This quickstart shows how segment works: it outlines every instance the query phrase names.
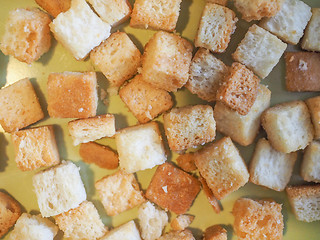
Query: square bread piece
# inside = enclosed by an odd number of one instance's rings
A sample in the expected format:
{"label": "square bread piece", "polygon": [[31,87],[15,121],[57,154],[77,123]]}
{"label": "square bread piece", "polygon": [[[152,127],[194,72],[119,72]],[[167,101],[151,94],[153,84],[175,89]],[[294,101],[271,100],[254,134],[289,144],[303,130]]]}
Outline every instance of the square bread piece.
{"label": "square bread piece", "polygon": [[118,214],[141,204],[146,200],[143,196],[138,183],[133,173],[129,174],[120,170],[115,173],[107,176],[99,180],[95,183],[95,187],[100,197],[102,203],[106,211],[109,216],[114,216]]}
{"label": "square bread piece", "polygon": [[43,12],[36,8],[26,9],[21,8],[10,11],[8,19],[6,23],[4,33],[0,46],[1,51],[6,55],[11,55],[20,61],[30,64],[34,61],[38,60],[41,56],[49,50],[51,45],[51,37],[49,25],[51,21],[49,15]]}
{"label": "square bread piece", "polygon": [[185,86],[191,93],[195,94],[200,98],[206,101],[211,102],[216,101],[216,94],[219,87],[225,76],[228,72],[228,68],[222,61],[217,58],[206,49],[202,48],[199,48],[192,60],[190,67],[189,75],[189,79]]}
{"label": "square bread piece", "polygon": [[220,132],[227,136],[231,137],[232,140],[238,143],[243,146],[247,146],[254,142],[254,140],[257,135],[259,131],[261,122],[260,119],[262,113],[270,106],[271,92],[265,85],[259,84],[257,96],[250,110],[247,115],[241,115],[227,106],[223,103],[218,101],[214,108],[214,115],[216,123],[216,129]]}
{"label": "square bread piece", "polygon": [[186,229],[182,231],[171,231],[167,233],[166,233],[156,240],[195,240],[195,238],[192,233],[191,230],[187,229]]}
{"label": "square bread piece", "polygon": [[283,229],[284,227],[283,216],[281,212],[283,206],[271,200],[262,201],[264,200],[256,201],[246,198],[239,198],[235,203],[233,207],[232,213],[235,219],[234,222],[234,230],[239,240],[255,240],[260,239],[277,240],[281,240],[283,236]]}
{"label": "square bread piece", "polygon": [[131,16],[130,25],[131,27],[144,28],[146,29],[149,28],[156,30],[162,30],[172,32],[175,30],[179,15],[180,9],[180,5],[183,0],[173,0],[169,1],[165,0],[136,0],[134,4],[133,10]]}
{"label": "square bread piece", "polygon": [[67,211],[71,209],[79,206],[79,204],[86,200],[86,192],[79,172],[79,168],[73,163],[69,161],[62,161],[61,164],[38,173],[33,176],[33,186],[36,194],[39,207],[42,216],[47,217],[54,216]]}
{"label": "square bread piece", "polygon": [[137,172],[138,171],[147,169],[152,168],[157,165],[163,164],[167,158],[158,124],[155,122],[151,122],[149,123],[143,124],[125,128],[121,130],[116,134],[115,138],[118,152],[119,156],[119,162],[120,168],[124,170],[129,173]]}
{"label": "square bread piece", "polygon": [[120,240],[118,239],[125,240],[141,240],[140,234],[138,229],[134,221],[132,220],[110,231],[104,236],[99,240]]}
{"label": "square bread piece", "polygon": [[227,240],[227,233],[226,229],[225,229],[219,225],[214,225],[207,228],[206,229],[204,235],[204,239],[202,240]]}
{"label": "square bread piece", "polygon": [[64,237],[69,239],[78,240],[88,239],[93,240],[99,239],[107,232],[107,228],[106,228],[101,220],[98,212],[93,203],[88,201],[83,201],[77,208],[71,209],[64,213],[55,216],[56,223],[59,227],[64,233]]}
{"label": "square bread piece", "polygon": [[90,54],[90,58],[93,62],[102,72],[110,83],[110,87],[118,89],[125,81],[133,77],[137,73],[137,69],[141,66],[141,54],[139,50],[126,33],[122,32],[115,32],[106,40],[99,46],[94,49]]}
{"label": "square bread piece", "polygon": [[255,184],[267,187],[276,191],[283,191],[289,182],[290,180],[297,157],[297,152],[285,153],[279,152],[273,148],[270,144],[268,140],[263,138],[258,140],[250,165],[250,181]]}
{"label": "square bread piece", "polygon": [[232,55],[234,60],[239,62],[245,65],[261,78],[267,77],[272,70],[279,61],[282,55],[288,46],[275,36],[262,28],[254,24],[249,28],[247,33],[238,46],[236,50]]}
{"label": "square bread piece", "polygon": [[297,186],[287,187],[286,189],[287,195],[292,209],[298,221],[311,222],[320,220],[320,184],[315,185],[311,185]]}
{"label": "square bread piece", "polygon": [[13,132],[28,126],[44,118],[44,114],[39,103],[39,100],[29,79],[25,78],[18,81],[0,90],[0,123],[3,128],[6,132]]}
{"label": "square bread piece", "polygon": [[260,22],[260,26],[277,36],[284,41],[291,44],[296,45],[304,34],[304,30],[306,27],[312,15],[311,11],[311,7],[310,7],[302,1],[298,0],[285,0],[279,12],[274,16],[270,18],[265,18]]}
{"label": "square bread piece", "polygon": [[173,105],[173,101],[171,95],[166,91],[162,89],[156,88],[150,84],[143,81],[141,75],[137,75],[126,85],[122,88],[119,92],[120,97],[140,123],[145,123],[150,121],[167,110],[171,109]]}
{"label": "square bread piece", "polygon": [[62,12],[65,12],[70,8],[71,4],[71,0],[35,0],[37,4],[55,18],[59,14]]}
{"label": "square bread piece", "polygon": [[301,44],[302,49],[312,51],[316,51],[320,52],[320,27],[319,29],[320,23],[320,8],[312,8],[312,16],[308,24],[303,37]]}
{"label": "square bread piece", "polygon": [[48,100],[48,112],[50,116],[54,118],[86,118],[95,116],[98,103],[97,90],[97,81],[95,72],[87,72],[83,73],[77,72],[64,72],[62,73],[51,73],[48,78],[47,86]]}
{"label": "square bread piece", "polygon": [[320,62],[320,53],[310,52],[306,52],[301,51],[301,52],[285,52],[286,74],[286,89],[289,91],[295,91],[299,92],[308,91],[320,91],[320,68],[319,70]]}
{"label": "square bread piece", "polygon": [[50,25],[50,28],[53,33],[55,37],[64,47],[70,51],[77,60],[81,60],[85,58],[92,49],[100,44],[101,42],[109,37],[110,33],[111,26],[100,19],[91,9],[85,0],[72,0],[70,9],[67,11],[58,15],[53,21]]}
{"label": "square bread piece", "polygon": [[177,35],[161,31],[154,34],[154,35],[145,46],[142,63],[142,74],[143,80],[151,84],[155,87],[163,89],[170,92],[175,91],[185,85],[188,79],[189,75],[188,73],[192,57],[193,46],[189,41]]}
{"label": "square bread piece", "polygon": [[315,182],[320,183],[320,143],[316,141],[312,141],[306,149],[303,156],[303,159],[301,167],[301,175],[305,181],[311,182]]}
{"label": "square bread piece", "polygon": [[194,156],[195,158],[195,163],[201,175],[206,181],[207,184],[212,191],[215,197],[219,200],[223,199],[225,197],[247,183],[249,178],[249,175],[246,164],[240,155],[238,150],[233,143],[229,137],[225,137],[221,139],[204,147],[204,148],[196,152]]}
{"label": "square bread piece", "polygon": [[196,47],[202,47],[208,49],[213,52],[221,53],[225,51],[227,48],[231,38],[231,34],[235,31],[236,27],[236,23],[238,20],[235,13],[230,9],[226,7],[216,4],[210,3],[206,3],[202,14],[197,33],[196,37],[194,42]]}
{"label": "square bread piece", "polygon": [[211,106],[207,105],[195,105],[193,106],[187,106],[179,108],[174,108],[168,113],[164,114],[163,118],[165,131],[170,149],[174,151],[180,151],[210,142],[215,139],[216,131],[216,125],[213,114],[213,110]]}
{"label": "square bread piece", "polygon": [[303,149],[313,140],[314,131],[309,112],[306,104],[302,101],[293,101],[276,105],[268,109],[262,114],[261,119],[262,125],[266,132],[270,143],[275,150],[286,153],[294,152],[298,150]]}
{"label": "square bread piece", "polygon": [[320,139],[320,96],[315,97],[311,98],[310,98],[306,100],[305,101],[308,107],[311,117],[312,122],[314,127],[315,132],[314,137],[317,141],[318,140]]}
{"label": "square bread piece", "polygon": [[47,167],[58,164],[60,162],[59,153],[55,137],[53,126],[45,126],[23,130],[12,133],[12,141],[14,145],[15,153],[15,160],[19,169],[23,171],[33,170],[42,167]]}

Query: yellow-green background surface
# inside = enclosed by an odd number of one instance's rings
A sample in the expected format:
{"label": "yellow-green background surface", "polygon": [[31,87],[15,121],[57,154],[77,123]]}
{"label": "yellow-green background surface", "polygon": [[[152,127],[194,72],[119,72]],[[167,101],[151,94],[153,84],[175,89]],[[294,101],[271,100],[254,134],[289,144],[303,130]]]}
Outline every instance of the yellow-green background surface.
{"label": "yellow-green background surface", "polygon": [[[95,70],[89,59],[81,62],[75,60],[70,53],[54,40],[51,50],[42,56],[40,60],[30,65],[20,62],[12,57],[5,56],[0,52],[0,88],[26,77],[30,78],[39,98],[46,117],[34,126],[53,124],[55,131],[61,159],[72,160],[81,168],[80,172],[87,192],[87,198],[95,204],[98,209],[103,221],[109,228],[117,226],[137,217],[137,208],[130,210],[111,218],[107,216],[94,188],[94,181],[114,172],[102,169],[96,166],[83,163],[78,153],[79,148],[72,145],[71,140],[66,128],[67,122],[71,119],[53,119],[49,118],[46,110],[47,106],[46,100],[47,90],[46,85],[48,74],[52,72],[73,71],[90,71]],[[285,193],[280,193],[249,183],[221,201],[223,210],[220,214],[216,214],[208,202],[203,192],[200,192],[188,213],[196,216],[191,228],[197,239],[201,239],[202,231],[207,227],[214,224],[222,224],[228,231],[228,240],[236,238],[232,229],[233,217],[231,213],[232,207],[236,199],[240,197],[265,198],[272,198],[283,205],[284,227],[284,240],[311,240],[320,239],[320,222],[306,223],[297,221],[291,211]],[[14,159],[14,149],[10,138],[10,134],[6,133],[0,127],[0,190],[8,192],[22,204],[24,212],[39,213],[35,194],[32,185],[32,177],[36,171],[24,172],[17,169]],[[183,0],[176,31],[184,37],[193,42],[204,4],[204,0]],[[262,83],[268,85],[272,92],[271,104],[298,99],[305,99],[318,94],[316,93],[290,93],[285,90],[284,76],[285,77],[283,57],[271,74]],[[116,114],[116,128],[118,129],[138,123],[117,95],[109,98],[109,106],[104,106],[100,101],[97,114],[110,113]],[[0,0],[0,38],[2,38],[8,13],[11,9],[37,6],[33,0]],[[232,39],[225,54],[215,55],[229,65],[232,63],[231,56],[239,42],[243,37],[250,24],[240,20],[237,24],[236,32],[232,35]],[[154,32],[145,30],[130,28],[127,22],[112,31],[118,30],[127,32],[136,45],[143,51],[143,47]],[[183,88],[175,94],[175,106],[181,106],[205,102],[190,93]],[[143,189],[147,188],[155,169],[137,172],[137,177]],[[247,147],[239,147],[241,154],[248,164],[250,161],[254,145]],[[291,180],[292,184],[302,182],[298,174],[301,161],[299,160],[296,164],[294,173]],[[98,72],[98,83],[100,87],[106,89],[108,83],[102,74]],[[310,7],[320,7],[320,0],[304,0]],[[103,139],[98,142],[108,145],[115,149],[114,139]],[[169,153],[167,161],[175,161],[177,155]],[[289,46],[288,50],[299,50],[298,47]],[[55,239],[63,239],[61,231]],[[228,6],[234,10],[232,2]],[[157,121],[162,121],[162,117],[158,117]],[[262,131],[259,137],[265,136]],[[86,34],[85,28],[81,30]],[[8,235],[3,238],[8,239]]]}

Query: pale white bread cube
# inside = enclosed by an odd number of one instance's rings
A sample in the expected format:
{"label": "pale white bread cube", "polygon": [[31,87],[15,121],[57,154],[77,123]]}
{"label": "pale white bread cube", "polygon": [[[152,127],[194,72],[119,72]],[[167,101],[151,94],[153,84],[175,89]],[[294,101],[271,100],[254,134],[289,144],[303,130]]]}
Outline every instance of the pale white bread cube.
{"label": "pale white bread cube", "polygon": [[48,217],[57,215],[79,206],[79,204],[86,200],[86,192],[79,172],[79,168],[73,163],[69,161],[62,161],[61,164],[38,173],[33,176],[33,185],[37,198],[39,208],[42,216],[44,217]]}
{"label": "pale white bread cube", "polygon": [[301,167],[301,175],[305,181],[311,182],[315,182],[320,183],[320,143],[316,141],[312,141],[306,149],[303,156],[303,159]]}
{"label": "pale white bread cube", "polygon": [[291,44],[296,45],[300,40],[304,33],[304,29],[305,29],[312,15],[311,11],[311,7],[310,7],[302,1],[298,0],[285,0],[279,12],[274,16],[270,18],[263,19],[260,24],[260,26],[274,34],[284,41]]}
{"label": "pale white bread cube", "polygon": [[315,132],[314,137],[317,141],[318,140],[320,139],[320,96],[315,96],[317,97],[310,98],[306,100],[305,101],[308,107],[311,117],[312,122],[314,127]]}
{"label": "pale white bread cube", "polygon": [[272,189],[276,191],[283,191],[289,182],[292,174],[295,162],[297,158],[297,152],[289,153],[283,153],[278,151],[274,149],[266,139],[263,138],[258,140],[250,165],[250,181],[258,185],[264,186],[268,188]]}
{"label": "pale white bread cube", "polygon": [[310,51],[315,51],[320,52],[320,8],[312,8],[312,16],[308,24],[303,37],[301,44],[302,49]]}
{"label": "pale white bread cube", "polygon": [[272,70],[279,61],[286,48],[288,46],[275,36],[262,28],[254,24],[250,27],[243,40],[241,41],[233,55],[234,60],[239,62],[245,65],[261,78],[267,77]]}
{"label": "pale white bread cube", "polygon": [[109,37],[111,28],[110,25],[102,21],[91,9],[85,0],[73,0],[71,4],[71,8],[67,11],[58,15],[49,26],[54,35],[57,40],[66,48],[70,51],[77,60],[81,60],[85,58],[92,49],[100,44],[104,40]]}
{"label": "pale white bread cube", "polygon": [[132,220],[110,231],[104,236],[99,240],[141,240],[140,234],[138,229],[134,221]]}

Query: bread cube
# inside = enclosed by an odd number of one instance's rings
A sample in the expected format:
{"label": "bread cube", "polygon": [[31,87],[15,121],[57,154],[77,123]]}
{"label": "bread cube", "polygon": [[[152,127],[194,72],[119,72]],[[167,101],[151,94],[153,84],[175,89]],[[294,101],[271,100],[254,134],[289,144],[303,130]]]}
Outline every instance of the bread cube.
{"label": "bread cube", "polygon": [[227,240],[227,232],[224,228],[219,225],[214,225],[207,228],[206,229],[204,235],[204,239],[202,240]]}
{"label": "bread cube", "polygon": [[247,33],[238,46],[236,50],[232,55],[234,60],[239,62],[245,65],[261,78],[267,77],[272,70],[279,61],[286,48],[288,46],[275,36],[262,28],[254,24],[249,28]]}
{"label": "bread cube", "polygon": [[311,185],[297,186],[287,187],[286,190],[287,194],[292,210],[296,217],[298,221],[311,222],[320,220],[320,184],[316,185]]}
{"label": "bread cube", "polygon": [[165,234],[156,240],[195,240],[195,238],[190,230],[186,229],[187,230],[179,231],[171,231]]}
{"label": "bread cube", "polygon": [[305,100],[306,105],[307,104],[311,117],[315,133],[314,136],[315,139],[318,140],[320,139],[320,96],[315,97]]}
{"label": "bread cube", "polygon": [[215,126],[216,124],[213,115],[213,110],[211,106],[207,105],[197,105],[193,106],[187,106],[179,108],[174,108],[168,113],[164,114],[163,118],[165,131],[170,149],[174,151],[181,151],[195,146],[202,145],[215,139]]}
{"label": "bread cube", "polygon": [[38,60],[41,56],[49,50],[51,45],[51,36],[49,27],[49,23],[51,22],[50,16],[36,8],[29,9],[25,9],[19,8],[9,12],[9,17],[7,21],[5,26],[5,30],[0,46],[1,51],[6,55],[11,55],[20,61],[30,64],[34,61]]}
{"label": "bread cube", "polygon": [[178,156],[176,160],[178,166],[182,169],[187,172],[191,172],[196,170],[197,169],[194,162],[194,158],[193,155],[195,155],[191,152],[189,153],[185,153]]}
{"label": "bread cube", "polygon": [[195,38],[195,47],[202,47],[210,50],[210,51],[219,53],[224,52],[227,48],[231,38],[231,34],[235,31],[236,27],[236,23],[238,20],[235,13],[230,9],[226,7],[216,4],[206,3],[201,18],[197,34]]}
{"label": "bread cube", "polygon": [[130,27],[145,28],[145,29],[150,28],[156,30],[163,30],[171,32],[175,30],[177,22],[179,16],[181,0],[174,0],[170,1],[162,0],[136,0],[134,4],[133,10],[131,16]]}
{"label": "bread cube", "polygon": [[272,147],[278,151],[286,153],[294,152],[298,150],[303,149],[312,141],[314,133],[313,126],[311,121],[309,112],[306,104],[302,101],[293,101],[276,105],[266,110],[261,116],[261,121],[263,127],[267,133],[268,139]]}
{"label": "bread cube", "polygon": [[84,201],[76,208],[70,210],[64,213],[55,216],[55,220],[60,229],[64,232],[64,237],[75,240],[90,239],[94,240],[99,239],[105,234],[107,230],[100,218],[99,214],[93,203],[88,201]]}
{"label": "bread cube", "polygon": [[155,122],[150,122],[150,123],[129,127],[123,129],[118,132],[115,137],[118,152],[119,156],[119,162],[120,168],[124,170],[129,173],[137,172],[138,171],[148,169],[161,164],[166,161],[166,155],[158,124]]}
{"label": "bread cube", "polygon": [[176,231],[181,231],[185,229],[191,224],[195,217],[191,215],[186,215],[182,214],[182,215],[175,216],[177,217],[173,219],[170,224],[172,229]]}
{"label": "bread cube", "polygon": [[210,3],[214,3],[219,4],[223,6],[226,6],[228,1],[229,0],[206,0],[206,2]]}
{"label": "bread cube", "polygon": [[277,240],[281,240],[283,236],[283,230],[284,226],[283,217],[282,212],[281,214],[282,205],[277,203],[272,200],[266,200],[256,201],[246,198],[239,198],[235,203],[233,207],[232,213],[235,219],[234,222],[234,227],[235,233],[239,240],[255,240],[260,239]]}
{"label": "bread cube", "polygon": [[219,214],[221,212],[221,208],[219,203],[217,199],[214,195],[212,191],[209,187],[205,179],[200,174],[199,179],[200,183],[201,181],[202,189],[208,200],[210,204],[213,208],[216,213]]}
{"label": "bread cube", "polygon": [[240,155],[238,150],[233,143],[229,137],[225,137],[221,139],[204,147],[204,148],[196,152],[194,156],[195,158],[195,163],[201,175],[206,181],[206,182],[216,198],[220,200],[241,187],[245,185],[248,181],[249,175],[246,164]]}
{"label": "bread cube", "polygon": [[48,112],[51,117],[56,118],[86,118],[95,116],[98,103],[97,90],[97,81],[95,72],[87,72],[83,73],[77,72],[64,72],[62,73],[51,73],[48,78],[47,86],[48,96]]}
{"label": "bread cube", "polygon": [[199,48],[192,60],[190,67],[189,75],[189,79],[185,86],[191,93],[195,94],[200,98],[206,101],[211,102],[216,100],[216,94],[221,82],[223,81],[225,76],[228,72],[228,68],[226,65],[207,50],[203,48]]}
{"label": "bread cube", "polygon": [[260,24],[260,26],[277,36],[284,41],[294,45],[296,45],[299,41],[303,35],[305,29],[312,15],[311,11],[311,7],[310,7],[302,1],[298,0],[285,0],[279,12],[274,16],[270,18],[263,19]]}
{"label": "bread cube", "polygon": [[105,177],[99,180],[95,183],[95,187],[98,192],[103,205],[106,211],[109,216],[114,216],[118,214],[141,204],[145,201],[145,199],[142,194],[140,190],[139,185],[133,174],[129,174],[125,172],[120,170],[113,174]]}
{"label": "bread cube", "polygon": [[51,168],[38,173],[33,176],[33,186],[36,194],[39,207],[42,216],[47,217],[54,216],[67,211],[71,209],[79,206],[79,204],[86,200],[86,192],[82,181],[79,172],[79,168],[73,163],[69,161],[62,161],[61,164]]}
{"label": "bread cube", "polygon": [[268,140],[263,138],[258,140],[250,165],[250,181],[255,184],[267,187],[276,191],[283,191],[289,182],[292,174],[295,162],[297,158],[297,152],[285,153],[279,152],[273,148],[270,144]]}
{"label": "bread cube", "polygon": [[53,21],[50,25],[50,28],[53,33],[55,37],[64,47],[68,49],[77,60],[81,60],[85,58],[92,49],[100,44],[101,42],[109,37],[110,33],[111,26],[100,19],[91,9],[85,0],[72,0],[70,9],[67,11],[58,15]]}
{"label": "bread cube", "polygon": [[316,141],[314,141],[310,143],[310,144],[306,149],[304,153],[303,159],[301,167],[301,175],[305,181],[314,182],[320,183],[320,143]]}
{"label": "bread cube", "polygon": [[171,109],[173,105],[173,101],[169,93],[165,90],[153,87],[152,85],[148,83],[143,81],[141,75],[138,75],[133,79],[119,91],[120,97],[140,123],[145,123],[150,121],[167,110]]}
{"label": "bread cube", "polygon": [[47,167],[58,164],[60,162],[59,153],[55,137],[53,126],[44,126],[40,127],[17,131],[12,134],[12,140],[14,145],[15,153],[15,160],[19,169],[23,171],[33,170],[42,167]]}
{"label": "bread cube", "polygon": [[320,24],[320,8],[313,8],[311,9],[312,13],[312,16],[308,24],[303,37],[301,44],[302,49],[312,51],[316,51],[320,52],[320,36],[319,27],[318,27]]}
{"label": "bread cube", "polygon": [[35,0],[37,4],[51,15],[55,18],[62,12],[65,12],[70,8],[71,4],[71,0]]}
{"label": "bread cube", "polygon": [[3,128],[6,132],[13,132],[28,126],[44,118],[44,114],[39,103],[39,101],[32,85],[29,79],[25,78],[18,81],[14,83],[9,86],[5,87],[0,90],[0,123]]}
{"label": "bread cube", "polygon": [[99,240],[120,240],[118,239],[125,240],[141,240],[140,234],[138,229],[134,221],[132,220],[110,231],[104,236]]}
{"label": "bread cube", "polygon": [[155,203],[164,209],[169,210],[177,214],[184,214],[190,207],[195,198],[200,190],[200,182],[195,178],[187,173],[168,163],[165,163],[158,167],[150,183],[146,192],[146,198]]}
{"label": "bread cube", "polygon": [[168,33],[163,31],[159,31],[153,36],[146,45],[142,60],[142,72],[141,72],[143,80],[151,84],[155,87],[163,89],[170,92],[175,91],[185,85],[188,79],[189,75],[188,73],[192,57],[193,46],[188,40],[184,39],[177,35]]}

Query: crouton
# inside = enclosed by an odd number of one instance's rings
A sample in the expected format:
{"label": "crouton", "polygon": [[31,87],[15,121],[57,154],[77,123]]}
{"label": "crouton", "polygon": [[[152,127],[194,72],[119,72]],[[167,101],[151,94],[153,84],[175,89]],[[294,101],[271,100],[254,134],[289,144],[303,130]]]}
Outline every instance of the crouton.
{"label": "crouton", "polygon": [[194,162],[194,158],[193,157],[194,153],[190,152],[191,153],[187,153],[179,155],[176,160],[178,166],[182,169],[187,172],[191,172],[196,170],[197,169]]}
{"label": "crouton", "polygon": [[170,224],[172,229],[176,231],[181,231],[185,229],[191,224],[195,217],[191,215],[184,214],[180,215],[176,216],[177,217],[173,219]]}
{"label": "crouton", "polygon": [[303,159],[301,167],[301,175],[305,181],[311,182],[315,182],[320,183],[320,143],[316,141],[312,141],[306,149],[303,156]]}
{"label": "crouton", "polygon": [[214,225],[207,228],[206,229],[204,235],[204,240],[227,240],[227,232],[224,228],[219,225]]}
{"label": "crouton", "polygon": [[312,13],[312,16],[308,24],[303,37],[301,44],[302,49],[310,51],[316,51],[320,52],[320,38],[319,27],[318,27],[320,24],[320,8],[313,8],[311,9]]}
{"label": "crouton", "polygon": [[320,96],[315,97],[311,98],[310,98],[306,100],[305,101],[308,107],[315,132],[314,137],[316,140],[320,139]]}
{"label": "crouton", "polygon": [[110,231],[104,236],[99,240],[120,240],[118,239],[125,240],[141,240],[140,234],[138,229],[134,221],[132,220]]}
{"label": "crouton", "polygon": [[200,183],[201,181],[202,188],[210,204],[213,208],[216,213],[219,214],[221,212],[221,208],[219,203],[217,199],[214,195],[212,191],[209,187],[205,179],[200,174],[199,179]]}
{"label": "crouton", "polygon": [[195,240],[195,238],[190,230],[186,229],[182,231],[171,231],[165,234],[156,240]]}
{"label": "crouton", "polygon": [[37,4],[50,14],[52,16],[55,18],[62,12],[66,12],[70,8],[71,4],[71,0],[35,0]]}

